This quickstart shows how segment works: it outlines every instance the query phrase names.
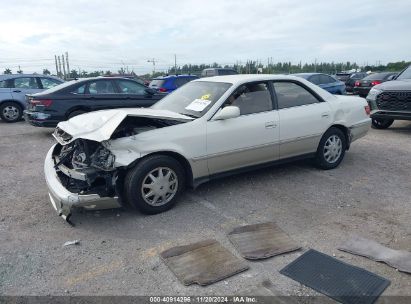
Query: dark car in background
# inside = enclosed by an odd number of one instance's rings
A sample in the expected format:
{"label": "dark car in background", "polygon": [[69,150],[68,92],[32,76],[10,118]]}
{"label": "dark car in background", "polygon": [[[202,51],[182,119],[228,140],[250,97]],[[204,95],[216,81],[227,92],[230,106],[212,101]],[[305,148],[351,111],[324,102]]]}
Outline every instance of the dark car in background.
{"label": "dark car in background", "polygon": [[152,79],[152,80],[149,85],[150,88],[164,93],[169,93],[180,87],[188,82],[189,82],[195,79],[196,79],[200,78],[194,75],[168,75],[170,76],[165,76],[159,77]]}
{"label": "dark car in background", "polygon": [[377,85],[382,83],[393,79],[398,73],[396,72],[383,72],[379,73],[375,73],[370,75],[360,80],[356,80],[354,88],[353,93],[358,95],[362,97],[366,97],[373,86]]}
{"label": "dark car in background", "polygon": [[221,75],[234,75],[239,73],[236,70],[227,68],[207,68],[202,71],[201,76],[202,77],[223,76]]}
{"label": "dark car in background", "polygon": [[346,93],[346,91],[345,84],[341,81],[340,81],[329,75],[320,73],[299,73],[297,74],[292,74],[295,76],[303,78],[317,85],[327,91],[333,94],[342,95]]}
{"label": "dark car in background", "polygon": [[411,120],[411,66],[401,72],[394,80],[385,82],[372,87],[366,98],[371,108],[371,114],[372,124],[375,128],[382,129],[386,129],[396,120]]}
{"label": "dark car in background", "polygon": [[368,76],[369,75],[365,72],[353,72],[355,73],[351,73],[347,80],[344,81],[346,86],[346,91],[352,93],[355,85],[355,82],[364,78]]}
{"label": "dark car in background", "polygon": [[55,127],[60,121],[64,121],[78,115],[88,112],[105,109],[139,107],[149,107],[166,95],[159,93],[133,80],[127,78],[109,77],[97,77],[70,81],[43,92],[26,96],[27,102],[27,110],[24,111],[24,116],[26,121],[35,126],[44,127]]}
{"label": "dark car in background", "polygon": [[26,104],[25,95],[27,94],[40,92],[65,82],[59,78],[53,76],[33,74],[11,74],[9,75],[0,75],[0,118],[6,122],[15,122],[21,120]]}

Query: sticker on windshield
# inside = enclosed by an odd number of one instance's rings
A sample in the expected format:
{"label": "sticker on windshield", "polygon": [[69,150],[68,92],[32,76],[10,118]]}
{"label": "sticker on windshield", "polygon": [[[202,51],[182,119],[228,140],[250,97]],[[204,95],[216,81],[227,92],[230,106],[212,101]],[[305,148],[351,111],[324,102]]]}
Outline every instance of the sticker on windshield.
{"label": "sticker on windshield", "polygon": [[206,94],[202,96],[201,99],[205,100],[209,100],[211,96],[211,94]]}
{"label": "sticker on windshield", "polygon": [[187,107],[185,107],[186,110],[190,110],[194,111],[199,112],[203,111],[211,102],[210,100],[202,99],[195,99],[194,101],[190,103]]}

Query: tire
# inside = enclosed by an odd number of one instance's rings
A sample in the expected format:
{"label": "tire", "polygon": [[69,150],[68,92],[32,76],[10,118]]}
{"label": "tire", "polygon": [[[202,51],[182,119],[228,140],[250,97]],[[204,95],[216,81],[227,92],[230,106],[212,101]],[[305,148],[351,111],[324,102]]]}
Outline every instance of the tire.
{"label": "tire", "polygon": [[318,167],[322,169],[327,170],[335,168],[340,164],[344,157],[347,145],[346,135],[339,129],[332,126],[323,136],[320,141],[319,145],[317,149],[315,160]]}
{"label": "tire", "polygon": [[393,119],[384,119],[372,118],[372,126],[377,129],[386,129],[392,125],[394,121]]}
{"label": "tire", "polygon": [[[127,203],[131,206],[146,214],[157,214],[171,209],[177,203],[177,198],[184,188],[185,184],[185,176],[184,169],[180,163],[175,159],[171,157],[163,155],[153,155],[142,160],[126,174],[124,185],[124,192]],[[160,177],[160,169],[164,178],[163,182],[159,181],[157,182],[152,179]],[[170,172],[168,180],[165,176]],[[154,189],[149,186],[154,183]],[[151,191],[152,195],[149,195]]]}
{"label": "tire", "polygon": [[5,102],[0,105],[0,118],[4,121],[10,123],[16,122],[20,120],[21,120],[22,116],[23,113],[22,108],[18,103],[14,102]]}
{"label": "tire", "polygon": [[71,112],[70,112],[68,116],[68,119],[70,119],[74,117],[88,112],[81,110],[75,110]]}

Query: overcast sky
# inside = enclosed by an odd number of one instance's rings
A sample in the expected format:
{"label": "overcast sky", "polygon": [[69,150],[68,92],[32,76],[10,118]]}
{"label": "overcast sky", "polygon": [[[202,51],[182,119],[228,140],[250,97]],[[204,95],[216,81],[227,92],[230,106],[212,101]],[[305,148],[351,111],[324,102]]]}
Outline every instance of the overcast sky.
{"label": "overcast sky", "polygon": [[43,68],[48,68],[54,73],[54,54],[69,53],[71,68],[81,68],[89,71],[110,69],[115,72],[122,66],[127,66],[139,74],[151,71],[152,65],[147,60],[155,57],[158,70],[165,70],[174,63],[174,53],[178,64],[190,63],[195,64],[217,62],[223,64],[244,63],[247,59],[260,60],[265,64],[269,56],[275,61],[307,62],[322,61],[355,61],[359,64],[411,60],[411,0],[386,1],[382,0],[346,0],[342,1],[322,0],[249,0],[234,1],[215,0],[200,1],[189,0],[169,1],[154,0],[148,1],[116,0],[69,0],[30,0],[8,1],[2,0],[0,6],[0,73],[9,66],[15,72],[19,64],[24,72],[41,72]]}

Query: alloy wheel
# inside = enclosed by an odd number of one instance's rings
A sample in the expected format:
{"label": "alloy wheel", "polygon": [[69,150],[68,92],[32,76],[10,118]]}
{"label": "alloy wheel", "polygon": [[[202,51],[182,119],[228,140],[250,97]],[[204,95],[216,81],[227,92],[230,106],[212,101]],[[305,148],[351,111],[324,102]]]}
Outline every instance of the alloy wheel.
{"label": "alloy wheel", "polygon": [[149,172],[144,178],[141,187],[142,197],[146,203],[152,206],[161,206],[171,201],[176,194],[178,189],[178,179],[176,173],[171,169],[167,167],[159,167]]}
{"label": "alloy wheel", "polygon": [[324,154],[324,158],[327,162],[331,164],[337,162],[340,157],[342,153],[342,141],[339,136],[338,136],[334,134],[327,139],[324,145],[323,154]]}

